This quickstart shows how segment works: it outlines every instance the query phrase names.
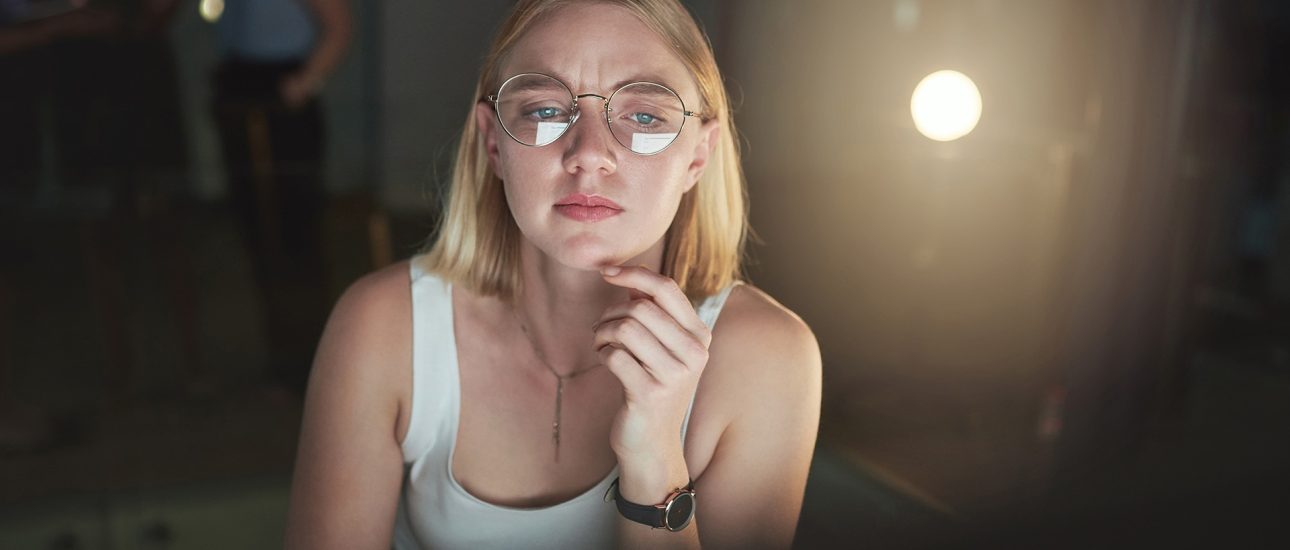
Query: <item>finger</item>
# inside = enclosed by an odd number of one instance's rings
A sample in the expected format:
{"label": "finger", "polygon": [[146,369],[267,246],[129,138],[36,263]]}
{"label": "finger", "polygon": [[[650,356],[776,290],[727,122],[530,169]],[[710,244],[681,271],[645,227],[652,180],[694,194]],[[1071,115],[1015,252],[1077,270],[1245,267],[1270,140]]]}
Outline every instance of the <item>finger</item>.
{"label": "finger", "polygon": [[688,366],[701,368],[707,361],[707,348],[698,336],[685,329],[670,315],[651,299],[646,298],[612,305],[603,315],[597,325],[621,318],[632,318],[644,325],[673,356]]}
{"label": "finger", "polygon": [[628,317],[607,322],[596,330],[593,345],[598,349],[611,345],[624,348],[656,378],[661,381],[671,380],[680,372],[686,370],[687,366],[671,354],[667,348],[642,324],[638,320]]}
{"label": "finger", "polygon": [[625,350],[611,345],[601,348],[597,352],[602,362],[620,381],[626,391],[633,395],[642,395],[659,382]]}
{"label": "finger", "polygon": [[[711,341],[710,329],[698,317],[688,298],[681,290],[674,280],[656,273],[642,266],[611,266],[602,270],[602,277],[611,284],[638,290],[647,294],[664,310],[668,313],[684,328],[699,337],[706,347]],[[618,273],[611,276],[609,272],[618,267]]]}

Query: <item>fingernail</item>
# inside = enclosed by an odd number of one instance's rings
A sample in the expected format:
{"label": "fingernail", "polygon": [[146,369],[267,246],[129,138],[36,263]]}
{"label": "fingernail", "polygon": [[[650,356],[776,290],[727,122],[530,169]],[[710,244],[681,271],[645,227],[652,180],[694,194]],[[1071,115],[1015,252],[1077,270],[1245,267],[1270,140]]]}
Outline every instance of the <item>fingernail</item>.
{"label": "fingernail", "polygon": [[602,274],[610,276],[618,275],[621,271],[620,267],[614,266],[610,266],[602,269]]}

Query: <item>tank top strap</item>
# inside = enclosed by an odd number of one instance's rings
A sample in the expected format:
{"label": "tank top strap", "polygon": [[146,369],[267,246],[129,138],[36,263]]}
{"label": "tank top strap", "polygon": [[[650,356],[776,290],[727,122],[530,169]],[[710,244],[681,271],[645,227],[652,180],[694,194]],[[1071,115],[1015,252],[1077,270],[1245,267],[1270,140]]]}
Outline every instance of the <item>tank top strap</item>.
{"label": "tank top strap", "polygon": [[696,312],[702,321],[707,325],[710,330],[714,328],[719,314],[733,289],[744,282],[737,280],[715,294],[708,297],[697,307]]}
{"label": "tank top strap", "polygon": [[449,434],[458,414],[457,365],[451,298],[451,284],[420,266],[420,257],[413,257],[410,261],[412,316],[412,385],[408,432],[402,444],[404,461],[409,464],[423,455]]}

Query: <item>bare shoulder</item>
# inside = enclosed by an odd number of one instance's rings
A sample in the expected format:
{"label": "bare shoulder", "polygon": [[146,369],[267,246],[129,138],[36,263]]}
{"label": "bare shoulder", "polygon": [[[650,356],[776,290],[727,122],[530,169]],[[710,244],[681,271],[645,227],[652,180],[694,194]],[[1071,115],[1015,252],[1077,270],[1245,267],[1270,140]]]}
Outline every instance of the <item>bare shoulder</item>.
{"label": "bare shoulder", "polygon": [[732,290],[714,328],[713,341],[714,352],[739,359],[738,364],[757,371],[741,373],[766,378],[792,377],[802,374],[801,370],[812,368],[811,356],[818,353],[818,347],[814,333],[802,318],[761,289],[751,284],[740,284]]}
{"label": "bare shoulder", "polygon": [[800,407],[803,414],[812,408],[818,408],[822,370],[819,347],[814,333],[802,318],[761,289],[751,284],[744,284],[734,287],[714,327],[709,362],[703,376],[727,426],[739,419],[757,421],[761,414],[783,415],[776,407]]}
{"label": "bare shoulder", "polygon": [[348,287],[338,303],[338,310],[342,304],[369,314],[377,314],[391,307],[403,307],[402,312],[410,312],[409,294],[410,290],[410,279],[409,260],[404,260],[367,274],[357,280]]}
{"label": "bare shoulder", "polygon": [[[323,384],[326,379],[342,381],[346,384],[360,383],[378,395],[397,416],[400,439],[403,432],[407,397],[403,395],[409,386],[411,377],[411,312],[410,279],[408,261],[402,261],[365,275],[350,285],[340,297],[332,311],[319,348],[315,368],[325,370],[314,376]],[[328,374],[327,369],[342,369],[350,372]]]}
{"label": "bare shoulder", "polygon": [[[328,323],[348,333],[355,332],[357,337],[378,338],[382,335],[391,335],[390,329],[407,325],[411,318],[410,279],[408,262],[405,260],[365,275],[350,285],[337,302]],[[391,336],[397,336],[397,331]]]}
{"label": "bare shoulder", "polygon": [[365,275],[350,285],[341,296],[334,307],[327,324],[322,348],[319,352],[341,352],[341,349],[327,349],[329,343],[337,343],[351,349],[356,347],[365,355],[387,349],[390,344],[406,341],[405,337],[410,333],[411,306],[410,291],[410,277],[407,261],[403,261]]}
{"label": "bare shoulder", "polygon": [[749,324],[771,329],[786,330],[810,330],[802,318],[763,290],[750,283],[742,283],[733,288],[722,313],[723,319],[727,312]]}

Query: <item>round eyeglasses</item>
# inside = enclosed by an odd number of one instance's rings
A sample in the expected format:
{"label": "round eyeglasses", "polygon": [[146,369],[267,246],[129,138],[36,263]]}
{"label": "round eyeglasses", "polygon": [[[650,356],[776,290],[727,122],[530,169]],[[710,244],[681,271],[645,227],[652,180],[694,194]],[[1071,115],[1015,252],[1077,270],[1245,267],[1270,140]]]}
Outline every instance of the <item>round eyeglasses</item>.
{"label": "round eyeglasses", "polygon": [[698,113],[687,111],[678,94],[666,86],[650,82],[635,82],[624,85],[607,98],[596,94],[576,95],[558,79],[541,73],[523,73],[508,78],[495,94],[487,96],[504,131],[519,144],[536,147],[547,145],[564,135],[580,116],[579,99],[593,96],[604,102],[606,122],[616,141],[638,155],[654,155],[664,150],[676,140],[687,117],[698,117]]}

